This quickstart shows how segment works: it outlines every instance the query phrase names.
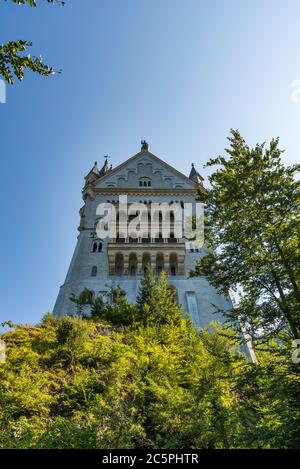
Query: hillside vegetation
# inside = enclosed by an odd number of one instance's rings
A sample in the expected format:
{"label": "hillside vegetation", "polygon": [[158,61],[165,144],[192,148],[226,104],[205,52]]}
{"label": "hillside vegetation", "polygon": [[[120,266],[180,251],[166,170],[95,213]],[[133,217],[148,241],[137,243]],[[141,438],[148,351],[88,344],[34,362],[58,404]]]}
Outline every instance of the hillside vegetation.
{"label": "hillside vegetation", "polygon": [[[299,448],[299,378],[283,340],[281,346],[271,343],[258,353],[259,365],[252,365],[238,349],[238,335],[235,331],[215,324],[210,330],[196,331],[174,303],[165,276],[161,275],[159,282],[153,283],[149,293],[149,280],[144,282],[138,305],[129,305],[119,289],[113,293],[111,304],[106,306],[90,298],[93,312],[91,318],[73,317],[56,318],[47,314],[38,326],[17,326],[2,336],[7,348],[7,362],[0,365],[0,448],[206,448]],[[155,295],[158,307],[153,308]]]}

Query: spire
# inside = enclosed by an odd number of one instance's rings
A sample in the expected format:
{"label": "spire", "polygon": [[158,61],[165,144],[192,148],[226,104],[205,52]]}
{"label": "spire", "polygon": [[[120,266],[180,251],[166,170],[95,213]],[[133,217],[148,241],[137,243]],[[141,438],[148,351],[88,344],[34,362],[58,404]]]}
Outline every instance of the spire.
{"label": "spire", "polygon": [[85,177],[86,185],[87,183],[91,183],[93,182],[99,178],[99,171],[97,166],[97,162],[95,162],[94,165],[87,175]]}
{"label": "spire", "polygon": [[105,162],[99,173],[99,176],[102,177],[109,171],[108,159],[109,157],[110,156],[106,155],[103,157],[105,158]]}
{"label": "spire", "polygon": [[204,179],[195,168],[194,164],[192,162],[192,167],[190,172],[189,179],[190,179],[198,184],[203,185],[203,181]]}
{"label": "spire", "polygon": [[99,175],[99,171],[97,165],[97,161],[95,161],[94,165],[91,171],[95,174],[98,175]]}

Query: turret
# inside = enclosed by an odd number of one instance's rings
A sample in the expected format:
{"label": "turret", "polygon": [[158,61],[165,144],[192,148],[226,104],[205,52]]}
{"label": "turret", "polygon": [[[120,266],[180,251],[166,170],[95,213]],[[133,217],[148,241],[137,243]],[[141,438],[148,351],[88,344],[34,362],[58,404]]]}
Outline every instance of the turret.
{"label": "turret", "polygon": [[192,162],[192,166],[191,171],[189,177],[191,180],[199,185],[203,186],[203,183],[204,179],[200,174],[195,168],[194,164]]}

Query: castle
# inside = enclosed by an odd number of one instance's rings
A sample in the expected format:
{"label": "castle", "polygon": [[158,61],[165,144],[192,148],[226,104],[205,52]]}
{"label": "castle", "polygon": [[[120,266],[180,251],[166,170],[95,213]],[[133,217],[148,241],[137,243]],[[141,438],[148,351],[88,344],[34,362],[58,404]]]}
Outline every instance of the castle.
{"label": "castle", "polygon": [[[119,286],[125,291],[130,302],[134,302],[137,296],[141,279],[147,265],[158,275],[164,269],[169,275],[169,282],[183,311],[187,311],[196,327],[207,327],[211,321],[223,320],[221,316],[215,313],[216,307],[224,310],[232,308],[231,300],[222,295],[202,276],[189,279],[189,274],[197,262],[204,254],[206,249],[205,244],[199,248],[195,242],[188,240],[177,229],[182,223],[170,215],[170,230],[164,233],[161,214],[151,225],[151,231],[143,228],[143,221],[136,236],[127,231],[128,223],[135,217],[136,207],[143,206],[150,212],[150,207],[159,204],[183,209],[188,204],[195,206],[198,189],[203,191],[203,179],[192,164],[190,175],[186,176],[150,152],[148,142],[142,141],[141,151],[115,168],[110,167],[106,156],[104,166],[99,170],[96,163],[86,177],[83,192],[84,205],[80,210],[80,223],[78,240],[64,284],[61,286],[54,309],[56,315],[72,314],[76,312],[75,305],[70,299],[71,294],[77,295],[87,288],[93,291],[95,295],[102,295],[105,301],[110,287]],[[104,212],[99,216],[99,206],[115,207],[116,219],[110,224],[117,229],[112,235],[110,230],[107,236],[99,235],[98,227]],[[129,208],[127,219],[120,219],[119,200],[125,197]],[[130,207],[135,207],[134,213],[130,213]]]}

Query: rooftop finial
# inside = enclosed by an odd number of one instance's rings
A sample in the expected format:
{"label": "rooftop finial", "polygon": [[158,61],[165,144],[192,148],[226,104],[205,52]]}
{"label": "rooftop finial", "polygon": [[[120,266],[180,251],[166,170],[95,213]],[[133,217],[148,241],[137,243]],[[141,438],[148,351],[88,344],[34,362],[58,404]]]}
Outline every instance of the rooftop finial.
{"label": "rooftop finial", "polygon": [[104,164],[103,166],[99,173],[100,177],[104,176],[108,171],[109,170],[108,161],[109,157],[110,159],[109,155],[106,155],[104,156],[105,160]]}
{"label": "rooftop finial", "polygon": [[149,147],[149,145],[147,141],[142,139],[141,142],[141,151],[148,151]]}

